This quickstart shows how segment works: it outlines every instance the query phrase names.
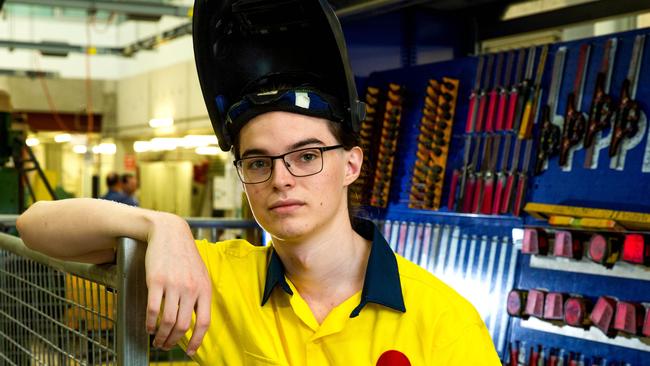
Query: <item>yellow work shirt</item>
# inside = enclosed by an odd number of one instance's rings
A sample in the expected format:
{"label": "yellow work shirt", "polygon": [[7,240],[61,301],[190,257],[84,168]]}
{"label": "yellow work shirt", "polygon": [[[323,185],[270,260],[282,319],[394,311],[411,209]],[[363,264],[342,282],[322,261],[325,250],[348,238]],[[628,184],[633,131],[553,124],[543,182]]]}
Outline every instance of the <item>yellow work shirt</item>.
{"label": "yellow work shirt", "polygon": [[[430,365],[501,365],[488,332],[480,316],[470,303],[427,271],[394,253],[374,225],[370,221],[360,220],[355,222],[355,230],[372,243],[363,289],[333,309],[321,324],[317,322],[308,305],[285,274],[282,263],[272,247],[256,247],[243,240],[231,240],[214,244],[197,240],[197,246],[212,279],[213,291],[210,327],[194,359],[202,365],[283,365],[307,366],[316,365],[379,365],[383,366]],[[191,334],[189,330],[180,343],[185,348]]]}

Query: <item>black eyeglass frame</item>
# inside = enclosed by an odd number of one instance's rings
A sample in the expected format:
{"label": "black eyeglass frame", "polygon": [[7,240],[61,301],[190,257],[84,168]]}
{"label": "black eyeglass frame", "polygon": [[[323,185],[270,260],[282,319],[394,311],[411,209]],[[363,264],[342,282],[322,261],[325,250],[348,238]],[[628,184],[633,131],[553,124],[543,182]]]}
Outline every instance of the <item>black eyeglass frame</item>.
{"label": "black eyeglass frame", "polygon": [[[305,177],[319,174],[324,169],[324,158],[322,158],[321,164],[321,168],[316,172],[304,175],[297,175],[293,173],[289,167],[287,162],[284,160],[285,156],[298,152],[310,150],[319,150],[323,157],[324,152],[345,147],[339,144],[339,145],[311,147],[303,148],[287,152],[283,154],[272,156],[268,155],[264,155],[247,157],[235,160],[233,163],[236,168],[240,181],[245,184],[260,184],[266,182],[271,179],[273,173],[274,163],[276,159],[281,159],[290,174],[295,177]],[[261,158],[267,158],[271,159],[271,163],[270,172],[267,178],[263,181],[251,183],[245,182],[240,171],[243,161],[253,159],[258,159]]]}

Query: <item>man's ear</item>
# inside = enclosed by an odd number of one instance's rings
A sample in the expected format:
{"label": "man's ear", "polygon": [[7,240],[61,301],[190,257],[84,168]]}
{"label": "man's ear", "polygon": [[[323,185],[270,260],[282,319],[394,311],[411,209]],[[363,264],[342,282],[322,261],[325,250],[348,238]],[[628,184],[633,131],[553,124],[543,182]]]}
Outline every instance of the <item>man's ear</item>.
{"label": "man's ear", "polygon": [[359,176],[361,171],[363,159],[363,152],[361,148],[356,146],[350,150],[346,152],[348,159],[346,163],[346,173],[344,181],[344,185],[348,186],[354,182]]}

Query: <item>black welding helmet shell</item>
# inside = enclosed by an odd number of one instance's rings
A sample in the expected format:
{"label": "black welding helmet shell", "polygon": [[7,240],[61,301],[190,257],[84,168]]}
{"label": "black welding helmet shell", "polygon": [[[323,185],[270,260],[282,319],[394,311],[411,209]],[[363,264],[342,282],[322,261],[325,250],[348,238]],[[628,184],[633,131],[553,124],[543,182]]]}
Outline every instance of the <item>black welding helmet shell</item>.
{"label": "black welding helmet shell", "polygon": [[[195,58],[200,84],[210,119],[222,150],[227,151],[231,149],[233,140],[245,122],[256,115],[273,110],[281,110],[330,119],[341,123],[346,130],[357,132],[365,111],[364,103],[358,101],[354,78],[349,63],[345,42],[339,21],[326,0],[195,0],[193,22],[193,38]],[[287,104],[291,98],[302,100],[306,94],[317,103],[311,103],[309,108]],[[242,103],[256,106],[245,113],[228,113],[235,109],[242,109]]]}

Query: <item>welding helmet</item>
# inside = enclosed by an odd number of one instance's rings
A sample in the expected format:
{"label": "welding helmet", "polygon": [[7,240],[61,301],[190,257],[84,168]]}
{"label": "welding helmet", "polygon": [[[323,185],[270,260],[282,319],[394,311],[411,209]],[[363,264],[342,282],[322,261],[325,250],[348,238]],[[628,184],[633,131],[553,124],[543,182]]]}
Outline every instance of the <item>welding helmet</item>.
{"label": "welding helmet", "polygon": [[231,149],[235,137],[246,122],[260,114],[272,111],[284,111],[328,119],[342,124],[345,131],[358,132],[360,122],[364,117],[365,105],[359,101],[340,24],[326,0],[195,0],[193,20],[193,39],[195,59],[201,88],[211,122],[222,150],[227,151]]}

